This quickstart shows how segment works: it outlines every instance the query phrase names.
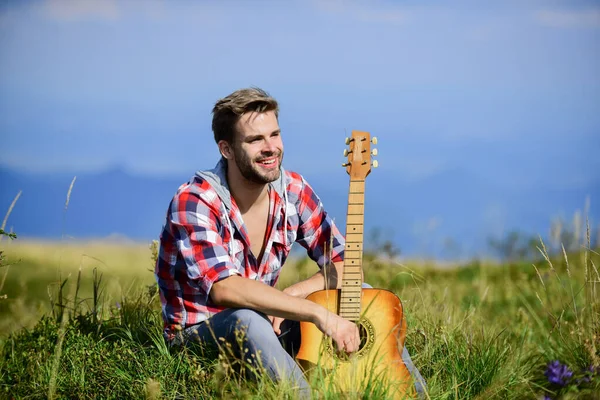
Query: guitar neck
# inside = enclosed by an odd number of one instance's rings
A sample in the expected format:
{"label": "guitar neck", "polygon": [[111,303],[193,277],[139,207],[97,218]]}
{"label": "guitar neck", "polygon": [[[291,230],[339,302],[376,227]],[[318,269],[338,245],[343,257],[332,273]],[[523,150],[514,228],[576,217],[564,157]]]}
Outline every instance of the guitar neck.
{"label": "guitar neck", "polygon": [[365,183],[365,179],[351,179],[349,191],[347,216],[346,225],[346,241],[340,301],[340,311],[339,315],[350,320],[356,320],[360,319],[361,307],[362,273],[362,265],[364,218],[364,203]]}

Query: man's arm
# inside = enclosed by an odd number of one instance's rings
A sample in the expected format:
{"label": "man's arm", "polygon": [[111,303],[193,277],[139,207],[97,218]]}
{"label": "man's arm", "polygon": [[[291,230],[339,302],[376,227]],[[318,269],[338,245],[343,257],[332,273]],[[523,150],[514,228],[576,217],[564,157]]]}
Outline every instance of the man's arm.
{"label": "man's arm", "polygon": [[312,322],[325,334],[332,337],[340,351],[355,352],[360,344],[360,338],[357,326],[351,322],[340,317],[322,306],[305,299],[287,294],[261,282],[238,276],[231,276],[213,284],[210,294],[212,301],[217,305],[230,308],[247,308],[280,318],[287,319]]}

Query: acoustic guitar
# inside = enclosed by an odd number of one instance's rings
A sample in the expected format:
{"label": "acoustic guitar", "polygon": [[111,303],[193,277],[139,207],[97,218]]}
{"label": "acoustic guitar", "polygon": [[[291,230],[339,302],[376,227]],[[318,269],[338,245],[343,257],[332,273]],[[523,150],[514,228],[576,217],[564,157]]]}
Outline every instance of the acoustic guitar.
{"label": "acoustic guitar", "polygon": [[[322,373],[328,383],[332,383],[338,391],[344,393],[365,394],[373,391],[375,387],[386,388],[386,398],[405,398],[414,396],[414,386],[409,373],[401,358],[406,332],[406,324],[400,299],[393,293],[387,290],[362,288],[362,268],[365,180],[371,169],[371,155],[377,155],[377,149],[371,150],[371,143],[377,144],[377,137],[371,140],[369,132],[352,131],[352,137],[345,140],[350,149],[343,150],[348,162],[344,164],[350,177],[347,214],[344,265],[341,289],[321,290],[310,295],[306,298],[319,304],[344,318],[355,322],[359,328],[361,342],[358,350],[350,355],[338,351],[336,345],[313,324],[309,322],[300,322],[301,338],[301,345],[296,357],[298,363],[308,375]],[[377,161],[373,161],[373,167],[377,167]]]}

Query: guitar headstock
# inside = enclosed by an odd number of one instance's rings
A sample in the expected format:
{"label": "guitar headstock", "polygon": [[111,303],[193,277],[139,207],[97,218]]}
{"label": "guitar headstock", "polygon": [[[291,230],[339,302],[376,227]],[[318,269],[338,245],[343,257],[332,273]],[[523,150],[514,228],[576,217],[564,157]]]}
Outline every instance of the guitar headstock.
{"label": "guitar headstock", "polygon": [[375,137],[371,138],[369,132],[357,131],[352,131],[352,136],[346,139],[346,144],[350,147],[344,150],[344,154],[347,158],[347,163],[341,164],[346,167],[346,169],[351,178],[364,180],[371,171],[371,164],[375,169],[379,163],[375,160],[371,163],[371,156],[377,156],[377,149],[371,149],[371,143],[377,144],[377,138]]}

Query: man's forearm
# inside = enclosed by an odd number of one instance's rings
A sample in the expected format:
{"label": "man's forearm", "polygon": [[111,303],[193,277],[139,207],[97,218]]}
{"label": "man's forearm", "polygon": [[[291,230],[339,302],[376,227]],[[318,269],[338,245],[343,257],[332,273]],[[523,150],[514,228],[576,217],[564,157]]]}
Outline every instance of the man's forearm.
{"label": "man's forearm", "polygon": [[300,297],[285,293],[261,282],[256,281],[238,276],[232,276],[214,284],[210,292],[210,296],[214,303],[220,306],[230,308],[249,308],[270,315],[292,320],[303,321],[309,321],[315,323],[316,319],[321,318],[328,312],[324,307]]}

